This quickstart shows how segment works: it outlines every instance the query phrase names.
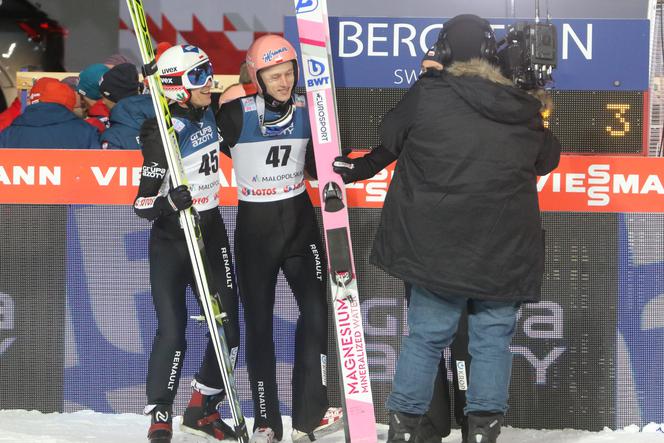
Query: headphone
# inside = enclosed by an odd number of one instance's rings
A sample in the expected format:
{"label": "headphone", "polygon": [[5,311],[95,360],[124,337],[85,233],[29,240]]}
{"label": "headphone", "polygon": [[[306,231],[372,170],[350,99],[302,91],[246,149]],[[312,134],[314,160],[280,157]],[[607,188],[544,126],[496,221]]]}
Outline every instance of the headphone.
{"label": "headphone", "polygon": [[440,62],[445,66],[452,62],[453,58],[452,49],[448,40],[448,31],[457,24],[463,22],[473,22],[479,25],[483,28],[484,34],[480,48],[480,54],[481,58],[491,61],[495,61],[497,50],[495,35],[488,21],[472,14],[461,14],[447,21],[443,26],[439,34],[438,39],[435,45],[436,51],[440,58]]}

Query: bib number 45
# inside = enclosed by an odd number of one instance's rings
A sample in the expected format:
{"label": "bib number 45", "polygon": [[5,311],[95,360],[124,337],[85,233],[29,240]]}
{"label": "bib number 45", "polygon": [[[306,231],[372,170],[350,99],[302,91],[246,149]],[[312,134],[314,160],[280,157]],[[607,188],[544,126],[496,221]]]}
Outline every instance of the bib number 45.
{"label": "bib number 45", "polygon": [[213,150],[208,153],[203,154],[200,168],[199,169],[199,173],[203,173],[204,175],[208,176],[212,173],[217,173],[219,166],[219,162],[217,150]]}

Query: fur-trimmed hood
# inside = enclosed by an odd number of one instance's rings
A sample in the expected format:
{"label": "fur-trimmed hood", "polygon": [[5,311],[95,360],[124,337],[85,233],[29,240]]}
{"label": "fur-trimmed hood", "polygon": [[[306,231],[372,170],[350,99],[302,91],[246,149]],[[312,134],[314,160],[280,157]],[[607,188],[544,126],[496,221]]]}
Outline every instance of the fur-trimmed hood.
{"label": "fur-trimmed hood", "polygon": [[472,59],[465,62],[456,62],[445,69],[445,78],[455,92],[473,108],[490,119],[505,123],[519,123],[531,120],[537,115],[542,106],[541,102],[526,92],[514,86],[512,82],[501,74],[498,67],[480,59]]}

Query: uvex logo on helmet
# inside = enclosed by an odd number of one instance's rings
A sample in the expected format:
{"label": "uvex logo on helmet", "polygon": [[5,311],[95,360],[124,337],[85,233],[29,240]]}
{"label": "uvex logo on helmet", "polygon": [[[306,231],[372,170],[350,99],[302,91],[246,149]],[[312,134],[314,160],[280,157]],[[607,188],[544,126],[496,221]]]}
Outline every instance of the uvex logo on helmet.
{"label": "uvex logo on helmet", "polygon": [[279,61],[282,57],[279,55],[288,51],[288,47],[282,47],[274,50],[270,50],[265,53],[262,58],[263,58],[264,63],[268,63],[274,60],[275,61]]}

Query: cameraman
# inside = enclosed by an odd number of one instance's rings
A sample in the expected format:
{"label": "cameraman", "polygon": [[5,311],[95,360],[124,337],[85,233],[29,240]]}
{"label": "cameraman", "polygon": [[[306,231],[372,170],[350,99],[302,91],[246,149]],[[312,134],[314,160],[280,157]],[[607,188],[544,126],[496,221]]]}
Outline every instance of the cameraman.
{"label": "cameraman", "polygon": [[501,75],[497,66],[495,37],[487,21],[473,15],[460,15],[448,21],[441,31],[437,44],[445,70],[422,76],[394,109],[385,116],[381,128],[383,148],[399,159],[385,202],[370,261],[413,286],[408,315],[409,335],[404,338],[391,393],[386,404],[391,413],[388,443],[415,441],[417,425],[429,406],[441,351],[452,342],[462,310],[469,305],[469,351],[472,358],[467,404],[468,435],[463,443],[496,443],[507,405],[512,358],[509,346],[515,329],[517,311],[523,301],[539,301],[544,267],[544,244],[535,178],[553,170],[559,162],[560,143],[544,126],[539,112],[542,103]]}
{"label": "cameraman", "polygon": [[[447,375],[448,371],[444,354],[441,353],[429,408],[420,421],[417,429],[418,443],[440,443],[441,439],[448,436],[451,431],[451,416],[452,402]],[[450,346],[451,356],[450,365],[452,369],[454,385],[453,395],[454,395],[453,411],[457,424],[461,426],[462,434],[465,438],[467,425],[463,411],[466,403],[465,392],[465,386],[461,387],[459,378],[460,372],[465,378],[470,362],[468,347],[467,311],[464,310],[460,318],[459,327]],[[347,149],[342,156],[336,157],[333,164],[334,171],[342,176],[343,180],[346,184],[371,178],[389,164],[396,160],[396,156],[386,149],[379,145],[363,156],[353,158],[349,157],[351,150]],[[443,66],[435,44],[425,54],[421,62],[420,76],[439,76]],[[411,296],[412,286],[405,281],[405,296],[408,304]],[[461,361],[463,366],[457,369]]]}

